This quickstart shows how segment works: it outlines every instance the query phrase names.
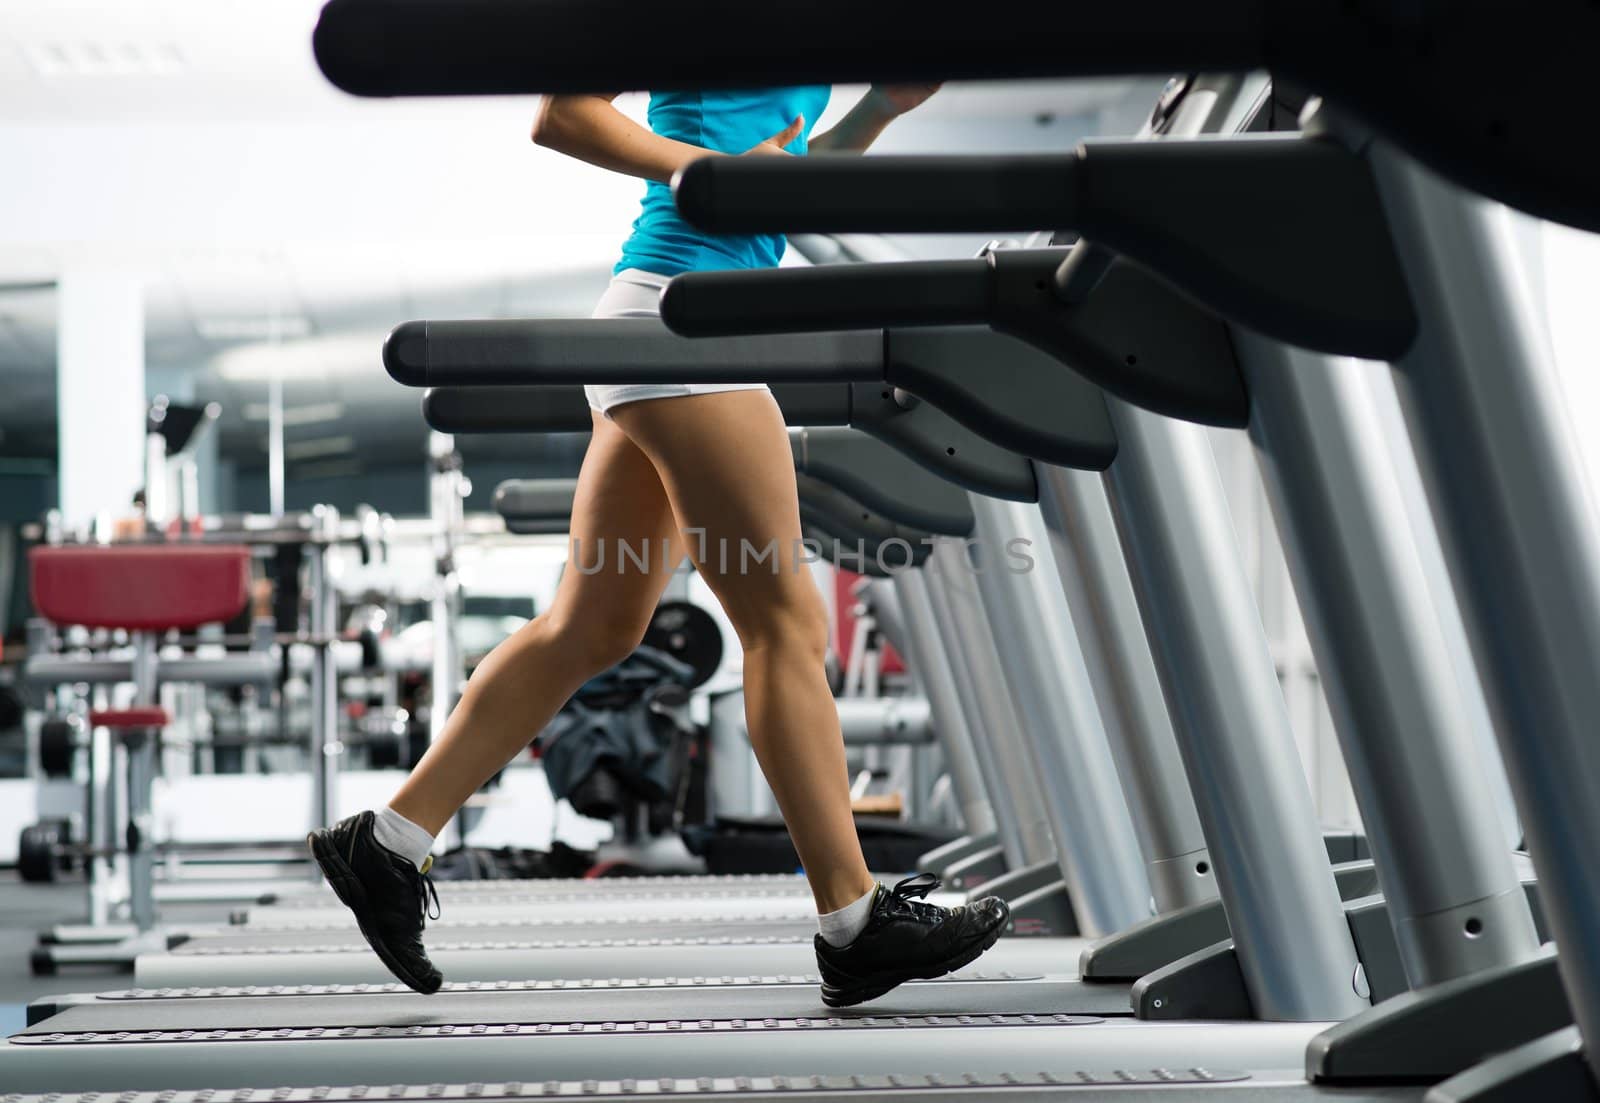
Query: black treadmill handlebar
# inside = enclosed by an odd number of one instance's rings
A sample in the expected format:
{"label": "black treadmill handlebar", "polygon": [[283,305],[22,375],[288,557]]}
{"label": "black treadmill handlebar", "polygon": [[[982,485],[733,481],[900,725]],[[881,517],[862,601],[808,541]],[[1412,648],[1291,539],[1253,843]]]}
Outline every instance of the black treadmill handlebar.
{"label": "black treadmill handlebar", "polygon": [[873,156],[815,155],[803,159],[710,157],[697,160],[681,169],[672,185],[678,209],[691,224],[714,233],[762,233],[777,227],[788,233],[878,233],[938,231],[1026,231],[1072,225],[1070,206],[1081,162],[1078,154],[1053,155],[949,156]]}
{"label": "black treadmill handlebar", "polygon": [[428,390],[422,401],[423,420],[434,430],[452,434],[578,433],[590,431],[594,422],[581,385],[536,387],[520,386],[435,387]]}
{"label": "black treadmill handlebar", "polygon": [[878,328],[901,325],[970,324],[986,322],[990,295],[990,264],[982,258],[973,260],[829,265],[816,268],[792,268],[684,273],[669,282],[661,298],[661,320],[675,333],[697,338],[731,335],[777,334]]}
{"label": "black treadmill handlebar", "polygon": [[696,342],[673,335],[656,319],[512,320],[481,321],[413,321],[400,324],[384,342],[383,361],[391,377],[408,386],[492,386],[571,383],[600,384],[668,382],[828,382],[872,380],[881,377],[882,333],[820,333],[757,338],[728,337]]}
{"label": "black treadmill handlebar", "polygon": [[[514,386],[443,386],[429,389],[422,402],[424,420],[434,430],[454,434],[587,433],[594,422],[581,385]],[[771,390],[789,425],[828,426],[849,424],[851,413],[851,385],[838,383],[772,383]]]}
{"label": "black treadmill handlebar", "polygon": [[[679,194],[692,215],[718,231],[769,232],[886,229],[931,232],[1007,229],[1024,225],[1072,229],[1084,235],[1066,268],[1009,284],[1009,305],[1039,309],[1082,304],[1105,276],[1115,252],[1153,270],[1224,316],[1291,342],[1323,351],[1381,359],[1402,353],[1415,335],[1415,317],[1379,195],[1364,161],[1336,141],[1292,135],[1251,136],[1174,141],[1109,140],[1084,143],[1073,156],[913,158],[720,159],[692,164],[683,174]],[[951,324],[998,320],[985,269],[942,262],[942,266],[891,265],[841,276],[839,266],[820,267],[807,285],[781,271],[753,281],[748,273],[679,276],[663,302],[663,316],[677,332],[698,334],[754,332],[757,318],[772,333],[780,316],[802,327],[817,325],[926,324],[936,310],[948,310]],[[1013,269],[1048,250],[1001,251]],[[775,292],[784,278],[797,289],[795,304],[785,304]],[[927,288],[930,312],[918,313],[915,297]],[[711,289],[730,303],[718,307]],[[893,289],[896,277],[912,286]]]}
{"label": "black treadmill handlebar", "polygon": [[[1343,0],[1149,0],[1136,4],[1035,3],[1030,0],[993,0],[977,11],[914,0],[683,0],[651,4],[630,0],[329,0],[312,37],[317,62],[330,81],[350,93],[369,96],[615,92],[630,89],[750,88],[800,84],[1138,75],[1263,69],[1315,91],[1443,173],[1481,192],[1545,218],[1600,231],[1600,161],[1572,139],[1569,106],[1590,102],[1600,8],[1577,0],[1524,0],[1513,10],[1496,2],[1405,4]],[[821,46],[799,28],[848,27]]]}
{"label": "black treadmill handlebar", "polygon": [[[632,0],[331,0],[324,7],[312,39],[316,60],[327,78],[346,92],[367,96],[559,93],[610,93],[632,89],[751,88],[790,84],[1072,75],[1164,74],[1179,69],[1241,70],[1265,63],[1266,21],[1261,0],[1195,4],[1190,0],[1146,0],[1138,5],[1040,5],[1024,0],[990,4],[981,12],[931,8],[924,0],[765,0],[761,3],[696,0],[651,5]],[[849,27],[821,48],[801,27]]]}
{"label": "black treadmill handlebar", "polygon": [[497,485],[493,495],[493,505],[496,512],[506,521],[535,522],[569,522],[578,480],[569,478],[547,478],[543,479],[518,479],[506,480]]}

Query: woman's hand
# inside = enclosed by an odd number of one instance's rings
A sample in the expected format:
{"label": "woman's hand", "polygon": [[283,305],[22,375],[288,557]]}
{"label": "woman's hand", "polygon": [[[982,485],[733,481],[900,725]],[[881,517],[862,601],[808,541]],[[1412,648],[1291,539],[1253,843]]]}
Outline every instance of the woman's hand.
{"label": "woman's hand", "polygon": [[786,147],[800,137],[804,130],[805,121],[803,116],[797,116],[787,127],[744,152],[741,156],[768,156],[772,155],[791,156]]}
{"label": "woman's hand", "polygon": [[868,95],[876,100],[879,105],[892,117],[898,117],[922,105],[942,87],[941,83],[873,85]]}

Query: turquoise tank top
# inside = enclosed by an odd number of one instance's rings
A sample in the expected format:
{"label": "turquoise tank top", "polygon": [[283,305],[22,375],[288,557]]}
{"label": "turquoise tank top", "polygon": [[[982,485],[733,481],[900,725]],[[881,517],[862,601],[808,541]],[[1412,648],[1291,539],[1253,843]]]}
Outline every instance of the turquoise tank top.
{"label": "turquoise tank top", "polygon": [[[738,91],[672,92],[651,93],[647,117],[652,130],[659,135],[725,154],[740,154],[782,130],[798,116],[804,118],[804,133],[786,148],[795,155],[805,155],[812,127],[826,108],[831,90],[827,85]],[[697,270],[764,268],[778,265],[787,245],[782,235],[711,235],[689,225],[676,210],[669,185],[651,181],[615,272],[636,268],[666,276]]]}

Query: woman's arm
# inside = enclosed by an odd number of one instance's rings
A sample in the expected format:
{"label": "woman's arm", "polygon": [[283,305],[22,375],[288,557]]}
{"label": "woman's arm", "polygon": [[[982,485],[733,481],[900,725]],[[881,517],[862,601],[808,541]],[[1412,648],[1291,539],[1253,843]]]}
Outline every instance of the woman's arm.
{"label": "woman's arm", "polygon": [[[617,94],[605,95],[558,95],[545,97],[533,124],[531,138],[535,143],[605,169],[668,184],[677,171],[692,161],[713,154],[710,150],[660,136],[634,122],[612,105]],[[800,135],[804,120],[797,118],[787,128],[746,152],[750,154],[785,154],[783,147]]]}
{"label": "woman's arm", "polygon": [[616,94],[604,95],[553,95],[544,98],[532,127],[531,138],[534,143],[608,170],[666,183],[678,169],[707,152],[699,147],[662,137],[625,116],[613,104]]}
{"label": "woman's arm", "polygon": [[863,152],[873,144],[892,121],[923,103],[939,90],[940,84],[921,84],[917,85],[874,85],[834,128],[811,138],[808,148],[814,152]]}

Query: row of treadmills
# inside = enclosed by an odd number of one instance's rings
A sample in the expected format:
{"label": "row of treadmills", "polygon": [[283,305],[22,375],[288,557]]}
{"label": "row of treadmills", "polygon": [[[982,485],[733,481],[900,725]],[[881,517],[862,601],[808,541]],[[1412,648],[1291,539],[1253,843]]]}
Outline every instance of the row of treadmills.
{"label": "row of treadmills", "polygon": [[[1583,1039],[1600,1029],[1600,677],[1600,534],[1540,319],[1512,256],[1510,205],[1600,230],[1600,162],[1571,123],[1600,33],[1600,7],[1572,0],[1436,5],[1245,2],[1050,6],[999,0],[957,15],[896,0],[638,5],[606,0],[332,0],[314,39],[320,66],[339,87],[369,95],[565,92],[640,87],[1201,71],[1169,82],[1141,135],[1047,157],[706,160],[677,181],[679,207],[706,229],[733,232],[1040,231],[1030,244],[959,262],[852,264],[678,277],[657,321],[407,322],[384,348],[390,374],[429,393],[429,422],[454,433],[585,428],[578,383],[772,381],[789,419],[813,531],[928,550],[881,580],[948,749],[967,747],[969,838],[940,857],[942,868],[1014,894],[1023,922],[971,971],[905,987],[848,1014],[821,1007],[812,975],[810,901],[795,878],[450,886],[429,943],[447,987],[424,998],[390,984],[330,895],[253,908],[238,925],[138,962],[137,989],[49,1000],[0,1051],[5,1103],[220,1103],[549,1097],[1099,1099],[1282,1099],[1577,1100],[1597,1095]],[[1370,860],[1319,831],[1202,426],[1245,427],[1254,443],[1363,820]],[[501,495],[507,521],[536,526],[551,497],[530,484]],[[1016,574],[980,560],[1015,535],[1034,540],[1036,570]],[[822,19],[852,30],[819,44],[790,33]]]}

